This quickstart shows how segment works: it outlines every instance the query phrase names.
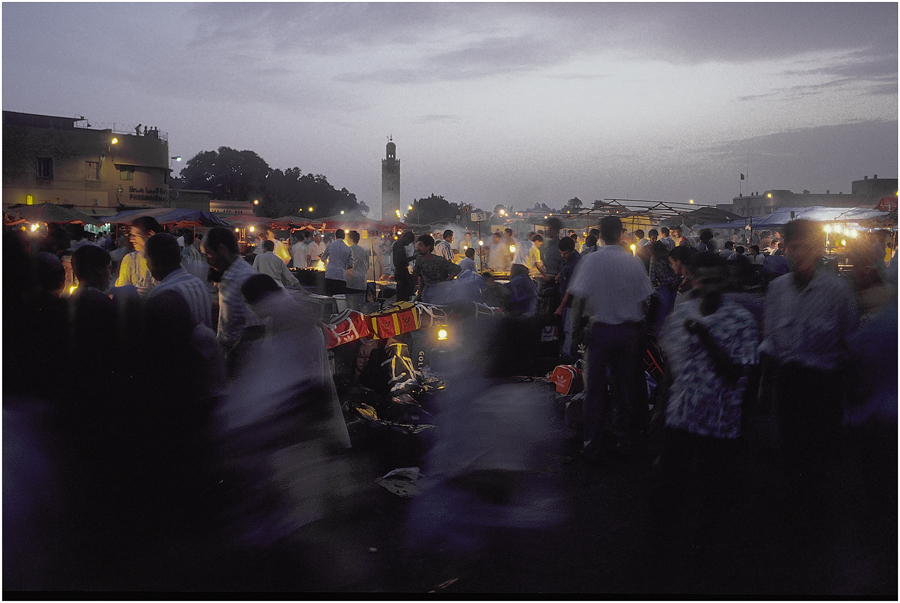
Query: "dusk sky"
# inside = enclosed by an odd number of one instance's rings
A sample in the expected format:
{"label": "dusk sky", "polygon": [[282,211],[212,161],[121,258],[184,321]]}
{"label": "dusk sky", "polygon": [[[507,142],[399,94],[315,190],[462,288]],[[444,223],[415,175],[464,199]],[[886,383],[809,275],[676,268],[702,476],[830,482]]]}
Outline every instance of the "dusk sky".
{"label": "dusk sky", "polygon": [[609,4],[467,4],[3,3],[3,110],[63,116],[86,116],[93,126],[129,129],[140,123],[168,133],[170,155],[189,157],[222,146],[255,151],[273,168],[299,167],[305,173],[324,174],[335,188],[348,188],[378,216],[381,202],[381,160],[391,134],[401,163],[401,204],[433,194],[488,209],[498,202],[523,210],[541,202],[557,208],[576,195],[589,206],[594,199],[625,198],[708,204],[727,203],[738,194],[740,173],[749,174],[743,192],[772,189],[849,192],[854,179],[898,176],[898,7],[897,3]]}

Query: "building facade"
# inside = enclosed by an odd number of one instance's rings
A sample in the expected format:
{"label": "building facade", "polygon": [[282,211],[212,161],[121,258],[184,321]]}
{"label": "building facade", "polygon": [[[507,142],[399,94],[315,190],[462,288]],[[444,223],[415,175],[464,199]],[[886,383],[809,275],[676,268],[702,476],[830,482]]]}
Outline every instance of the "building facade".
{"label": "building facade", "polygon": [[83,119],[3,111],[3,161],[2,202],[4,207],[19,204],[31,205],[46,202],[69,205],[80,211],[95,215],[111,215],[122,209],[145,207],[177,207],[169,189],[169,157],[167,135],[157,129],[132,130],[94,129]]}
{"label": "building facade", "polygon": [[767,216],[777,209],[792,207],[875,207],[885,198],[896,198],[898,182],[897,178],[878,178],[876,174],[871,180],[867,175],[863,180],[852,181],[850,194],[841,193],[833,194],[828,191],[824,193],[811,193],[807,190],[797,194],[789,190],[773,189],[733,198],[732,205],[720,204],[716,207],[746,217]]}
{"label": "building facade", "polygon": [[386,146],[386,158],[382,160],[382,220],[387,222],[396,221],[400,218],[400,162],[396,157],[396,146],[391,139]]}

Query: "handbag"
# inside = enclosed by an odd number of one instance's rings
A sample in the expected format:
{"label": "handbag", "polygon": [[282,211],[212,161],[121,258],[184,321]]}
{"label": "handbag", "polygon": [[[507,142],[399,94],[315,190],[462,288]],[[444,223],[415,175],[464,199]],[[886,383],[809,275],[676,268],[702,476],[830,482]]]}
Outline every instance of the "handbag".
{"label": "handbag", "polygon": [[326,340],[326,347],[329,349],[361,338],[370,336],[370,329],[365,315],[355,310],[347,309],[337,314],[333,315],[328,323],[323,324],[323,329]]}
{"label": "handbag", "polygon": [[383,311],[366,316],[369,326],[370,335],[374,338],[381,339],[393,337],[419,329],[419,313],[413,302],[400,301],[393,304]]}

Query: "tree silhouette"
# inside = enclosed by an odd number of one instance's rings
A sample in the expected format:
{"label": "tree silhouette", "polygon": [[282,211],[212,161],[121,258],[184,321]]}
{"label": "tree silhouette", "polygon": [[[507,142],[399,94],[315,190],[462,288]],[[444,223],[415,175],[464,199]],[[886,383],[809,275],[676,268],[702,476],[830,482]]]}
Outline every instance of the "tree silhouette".
{"label": "tree silhouette", "polygon": [[271,169],[265,161],[252,151],[239,151],[226,147],[221,147],[216,151],[207,151],[199,153],[188,161],[179,178],[172,181],[172,187],[212,191],[214,199],[251,202],[258,199],[260,204],[253,206],[255,213],[268,217],[291,215],[307,218],[318,218],[346,211],[369,212],[369,207],[357,201],[356,196],[345,188],[337,191],[322,174],[304,174],[299,167],[285,169]]}
{"label": "tree silhouette", "polygon": [[412,223],[423,224],[428,224],[436,222],[457,222],[457,216],[460,216],[463,212],[461,204],[453,203],[448,202],[443,196],[439,196],[432,193],[429,197],[416,200],[413,201],[412,207],[407,216],[407,220]]}
{"label": "tree silhouette", "polygon": [[268,164],[253,151],[237,151],[228,147],[221,147],[216,151],[208,151],[199,153],[187,162],[180,175],[186,189],[211,190],[215,199],[235,201],[250,201],[259,196],[262,191],[266,178],[270,171]]}

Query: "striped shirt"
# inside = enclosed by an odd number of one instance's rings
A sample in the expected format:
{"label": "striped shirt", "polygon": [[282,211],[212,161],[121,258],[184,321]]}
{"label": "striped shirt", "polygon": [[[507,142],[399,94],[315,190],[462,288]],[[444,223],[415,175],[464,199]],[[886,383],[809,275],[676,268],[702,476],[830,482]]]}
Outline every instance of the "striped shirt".
{"label": "striped shirt", "polygon": [[445,240],[440,240],[435,244],[433,254],[442,257],[452,262],[454,258],[452,250],[450,243]]}
{"label": "striped shirt", "polygon": [[211,299],[208,287],[205,283],[182,267],[175,270],[168,274],[150,294],[148,299],[152,299],[162,291],[171,290],[176,291],[187,301],[193,325],[202,324],[212,329]]}
{"label": "striped shirt", "polygon": [[217,338],[220,344],[227,350],[233,348],[238,342],[245,327],[265,325],[263,321],[258,318],[250,311],[241,294],[241,286],[251,277],[258,274],[247,261],[239,256],[224,273],[219,283],[219,317],[217,329]]}

